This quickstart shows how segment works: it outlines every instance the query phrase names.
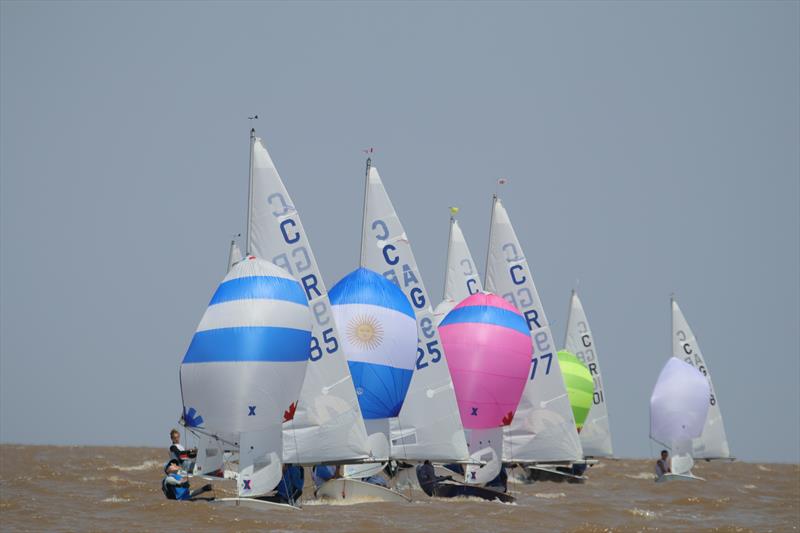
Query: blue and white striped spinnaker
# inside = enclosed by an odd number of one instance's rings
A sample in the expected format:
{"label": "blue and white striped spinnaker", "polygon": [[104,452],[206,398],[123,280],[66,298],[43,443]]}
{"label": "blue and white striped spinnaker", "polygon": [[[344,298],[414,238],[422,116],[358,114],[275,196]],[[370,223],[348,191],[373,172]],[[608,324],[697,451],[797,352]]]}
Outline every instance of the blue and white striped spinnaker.
{"label": "blue and white striped spinnaker", "polygon": [[232,267],[212,297],[181,364],[180,372],[185,424],[223,440],[227,445],[240,448],[239,496],[257,496],[271,491],[281,479],[282,425],[284,418],[294,413],[306,370],[311,334],[311,316],[303,289],[286,271],[269,262],[249,256]]}
{"label": "blue and white striped spinnaker", "polygon": [[355,387],[363,417],[367,420],[395,417],[399,414],[409,386],[415,365],[417,344],[417,329],[414,311],[401,289],[380,274],[362,267],[347,275],[334,286],[329,293],[334,315]]}

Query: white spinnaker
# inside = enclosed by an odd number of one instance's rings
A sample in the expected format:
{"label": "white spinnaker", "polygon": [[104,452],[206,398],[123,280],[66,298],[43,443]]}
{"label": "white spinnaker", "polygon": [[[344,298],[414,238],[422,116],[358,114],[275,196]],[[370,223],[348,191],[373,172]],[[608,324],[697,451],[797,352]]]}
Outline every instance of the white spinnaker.
{"label": "white spinnaker", "polygon": [[425,289],[408,239],[375,167],[370,166],[367,179],[364,233],[362,237],[362,266],[380,273],[399,286],[412,304],[417,319],[419,340],[417,363],[403,406],[398,417],[390,420],[392,456],[398,459],[448,461],[468,460],[469,454],[458,410],[453,386],[428,295]]}
{"label": "white spinnaker", "polygon": [[565,349],[580,359],[588,368],[592,376],[594,384],[593,404],[580,433],[580,439],[584,454],[589,457],[609,457],[613,455],[612,444],[604,388],[599,361],[591,330],[581,302],[574,290],[571,297],[565,340]]}
{"label": "white spinnaker", "polygon": [[235,240],[231,240],[228,261],[228,271],[230,271],[233,266],[241,260],[243,256]]}
{"label": "white spinnaker", "polygon": [[299,280],[307,296],[313,319],[311,351],[305,380],[293,420],[284,424],[284,445],[283,458],[285,462],[308,464],[364,459],[369,456],[366,431],[345,356],[340,346],[339,337],[325,286],[298,213],[261,139],[255,137],[253,141],[251,199],[248,239],[249,246],[248,252],[267,259],[289,271]]}
{"label": "white spinnaker", "polygon": [[217,439],[211,436],[201,433],[196,434],[198,439],[196,460],[193,471],[194,475],[205,475],[214,473],[220,470],[224,470],[224,448],[222,443]]}
{"label": "white spinnaker", "polygon": [[538,360],[537,364],[532,366],[532,375],[527,383],[512,422],[504,431],[503,462],[516,462],[578,461],[584,458],[574,419],[556,355],[557,349],[528,264],[507,213],[500,200],[494,197],[485,287],[487,291],[497,294],[516,306],[525,318],[531,331],[533,351],[532,358]]}
{"label": "white spinnaker", "polygon": [[265,494],[277,486],[282,477],[282,464],[279,452],[281,448],[281,426],[279,422],[275,427],[260,431],[242,433],[240,443],[238,495],[242,497],[251,497]]}
{"label": "white spinnaker", "polygon": [[710,389],[709,410],[703,431],[700,437],[693,440],[692,445],[692,455],[696,458],[730,458],[730,452],[719,403],[712,382],[710,372],[701,352],[698,342],[674,298],[671,303],[672,311],[672,333],[673,345],[672,350],[673,356],[694,366],[706,377]]}
{"label": "white spinnaker", "polygon": [[670,357],[660,373],[650,398],[650,437],[660,444],[670,447],[673,451],[672,472],[678,474],[689,473],[693,463],[692,456],[692,440],[701,436],[709,411],[710,384],[698,369],[678,358]]}

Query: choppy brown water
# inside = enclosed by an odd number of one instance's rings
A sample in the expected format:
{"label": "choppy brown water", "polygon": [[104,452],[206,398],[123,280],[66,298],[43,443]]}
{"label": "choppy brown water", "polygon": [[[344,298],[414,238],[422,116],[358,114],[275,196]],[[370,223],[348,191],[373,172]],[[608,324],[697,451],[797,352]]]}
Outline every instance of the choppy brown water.
{"label": "choppy brown water", "polygon": [[[221,530],[240,531],[265,530],[388,531],[488,531],[545,530],[590,532],[611,531],[796,531],[800,526],[800,465],[733,463],[700,463],[694,471],[709,481],[659,484],[652,482],[652,462],[637,460],[606,461],[589,470],[590,481],[583,485],[560,483],[510,484],[509,488],[519,501],[514,505],[474,501],[432,500],[420,492],[413,493],[414,502],[405,505],[371,503],[349,506],[334,506],[305,502],[302,511],[259,511],[240,508],[217,508],[201,502],[177,502],[165,500],[159,487],[166,450],[141,448],[25,446],[0,445],[0,530]],[[232,494],[233,483],[218,483],[217,495]]]}

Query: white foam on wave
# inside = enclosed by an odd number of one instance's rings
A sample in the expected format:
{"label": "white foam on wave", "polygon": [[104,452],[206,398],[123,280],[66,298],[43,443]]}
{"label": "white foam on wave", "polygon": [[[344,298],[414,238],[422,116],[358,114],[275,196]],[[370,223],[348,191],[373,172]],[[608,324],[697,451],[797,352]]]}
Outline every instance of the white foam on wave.
{"label": "white foam on wave", "polygon": [[654,479],[654,475],[652,473],[646,472],[639,472],[641,473],[633,474],[625,474],[625,477],[632,479],[637,479],[650,480]]}
{"label": "white foam on wave", "polygon": [[534,496],[538,498],[552,499],[564,497],[566,496],[566,494],[562,492],[558,492],[560,493],[535,493]]}
{"label": "white foam on wave", "polygon": [[630,514],[641,517],[647,519],[654,519],[658,517],[658,513],[649,510],[643,509],[633,508],[635,509],[629,509],[625,511]]}
{"label": "white foam on wave", "polygon": [[140,471],[152,469],[162,466],[163,462],[156,460],[147,460],[142,463],[138,465],[130,466],[126,466],[112,465],[111,467],[118,470],[123,471]]}
{"label": "white foam on wave", "polygon": [[123,503],[131,501],[128,499],[115,496],[113,496],[108,498],[101,500],[101,502],[106,503]]}
{"label": "white foam on wave", "polygon": [[769,468],[763,465],[758,465],[758,469],[761,471],[768,472],[772,472],[772,469]]}

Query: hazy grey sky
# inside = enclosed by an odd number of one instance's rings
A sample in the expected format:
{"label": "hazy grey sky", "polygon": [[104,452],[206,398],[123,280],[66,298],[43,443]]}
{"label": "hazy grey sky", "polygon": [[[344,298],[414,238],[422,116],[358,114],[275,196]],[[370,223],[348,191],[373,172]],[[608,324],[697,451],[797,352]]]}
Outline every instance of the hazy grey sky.
{"label": "hazy grey sky", "polygon": [[225,269],[230,234],[245,230],[249,114],[259,113],[258,127],[299,209],[328,286],[357,266],[365,147],[375,146],[377,165],[411,240],[426,284],[436,302],[442,294],[449,205],[461,205],[460,222],[481,268],[487,243],[490,198],[497,176],[510,178],[503,194],[557,337],[563,338],[569,293],[577,277],[601,359],[616,453],[621,457],[648,455],[648,403],[653,384],[671,350],[669,296],[674,291],[708,359],[734,455],[744,459],[799,461],[800,349],[800,2],[495,3],[104,3],[3,1],[0,5],[0,123],[1,220],[0,439],[5,442],[164,445],[180,411],[178,366],[198,322]]}

